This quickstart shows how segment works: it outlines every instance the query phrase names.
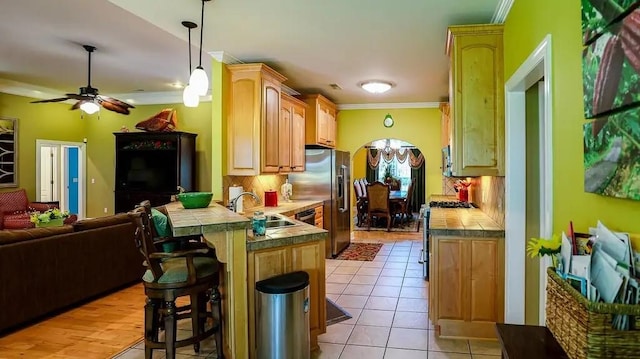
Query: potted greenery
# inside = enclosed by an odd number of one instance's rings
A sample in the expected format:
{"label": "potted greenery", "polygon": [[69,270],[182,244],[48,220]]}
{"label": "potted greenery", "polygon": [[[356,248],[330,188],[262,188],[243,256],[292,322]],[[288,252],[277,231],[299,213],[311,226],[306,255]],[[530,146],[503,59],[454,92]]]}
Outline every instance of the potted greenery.
{"label": "potted greenery", "polygon": [[69,217],[68,211],[62,211],[57,208],[55,208],[44,211],[43,213],[37,211],[30,214],[30,221],[35,224],[36,227],[43,227],[62,226],[65,218]]}
{"label": "potted greenery", "polygon": [[384,178],[384,182],[390,186],[390,190],[399,190],[400,188],[400,180],[396,178],[395,178],[391,175],[390,166],[389,166],[385,168]]}

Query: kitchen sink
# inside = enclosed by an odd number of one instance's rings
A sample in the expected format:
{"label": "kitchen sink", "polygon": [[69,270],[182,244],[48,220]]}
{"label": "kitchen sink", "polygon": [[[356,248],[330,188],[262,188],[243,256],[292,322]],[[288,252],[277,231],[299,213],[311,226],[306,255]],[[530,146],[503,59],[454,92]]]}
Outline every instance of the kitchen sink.
{"label": "kitchen sink", "polygon": [[277,215],[266,215],[265,217],[268,222],[271,221],[281,221],[286,220],[283,216]]}
{"label": "kitchen sink", "polygon": [[277,219],[279,220],[267,220],[266,224],[266,228],[273,228],[289,226],[295,225],[297,224],[291,221],[282,219]]}

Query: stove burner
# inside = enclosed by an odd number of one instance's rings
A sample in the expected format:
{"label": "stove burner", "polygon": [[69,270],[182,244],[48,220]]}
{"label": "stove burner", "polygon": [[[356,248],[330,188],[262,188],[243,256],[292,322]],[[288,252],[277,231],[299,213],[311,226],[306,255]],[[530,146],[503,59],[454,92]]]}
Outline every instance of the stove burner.
{"label": "stove burner", "polygon": [[473,206],[467,202],[453,201],[432,201],[428,203],[430,207],[439,208],[473,208]]}

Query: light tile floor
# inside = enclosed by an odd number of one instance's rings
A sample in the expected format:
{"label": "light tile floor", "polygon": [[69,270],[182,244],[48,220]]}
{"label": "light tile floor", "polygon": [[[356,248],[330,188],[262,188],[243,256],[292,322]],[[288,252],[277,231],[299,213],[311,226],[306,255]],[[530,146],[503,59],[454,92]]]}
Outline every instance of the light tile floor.
{"label": "light tile floor", "polygon": [[[499,359],[500,351],[497,342],[437,339],[427,315],[428,301],[428,284],[422,276],[422,266],[417,262],[422,248],[421,233],[366,231],[352,232],[352,242],[380,242],[384,244],[373,261],[352,261],[326,260],[327,296],[350,313],[354,318],[327,327],[327,332],[319,337],[320,349],[312,353],[312,359]],[[213,340],[207,340],[202,343],[200,354],[196,354],[190,346],[178,349],[176,359],[216,358]],[[144,359],[144,343],[139,343],[115,357],[119,359]],[[190,335],[188,321],[179,325],[179,335]],[[161,351],[154,351],[154,358],[163,359],[165,354]]]}
{"label": "light tile floor", "polygon": [[498,342],[438,339],[428,318],[428,283],[422,276],[422,266],[418,262],[422,246],[421,233],[373,232],[359,232],[352,233],[352,241],[363,242],[382,242],[383,246],[373,261],[358,261],[326,260],[327,296],[351,314],[353,318],[327,327],[327,332],[319,337],[320,350],[313,353],[312,358],[317,359],[419,359],[497,359],[501,355]]}

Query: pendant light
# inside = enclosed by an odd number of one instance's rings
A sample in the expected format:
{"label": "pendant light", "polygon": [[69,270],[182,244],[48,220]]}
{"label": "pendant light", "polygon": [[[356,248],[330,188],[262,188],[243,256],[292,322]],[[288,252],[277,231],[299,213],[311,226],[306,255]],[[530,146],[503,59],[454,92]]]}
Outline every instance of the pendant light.
{"label": "pendant light", "polygon": [[[199,97],[197,93],[194,89],[190,82],[184,89],[183,94],[183,104],[187,107],[197,107],[199,104]],[[195,23],[188,21],[183,21],[182,25],[188,29],[188,35],[189,57],[189,72],[191,72],[192,63],[191,60],[191,29],[198,27]]]}
{"label": "pendant light", "polygon": [[208,77],[206,73],[202,67],[202,51],[204,20],[204,8],[205,2],[211,0],[202,0],[201,19],[200,49],[199,52],[199,66],[192,72],[189,80],[189,84],[193,87],[196,93],[200,96],[205,96],[207,93],[209,85],[209,81]]}

